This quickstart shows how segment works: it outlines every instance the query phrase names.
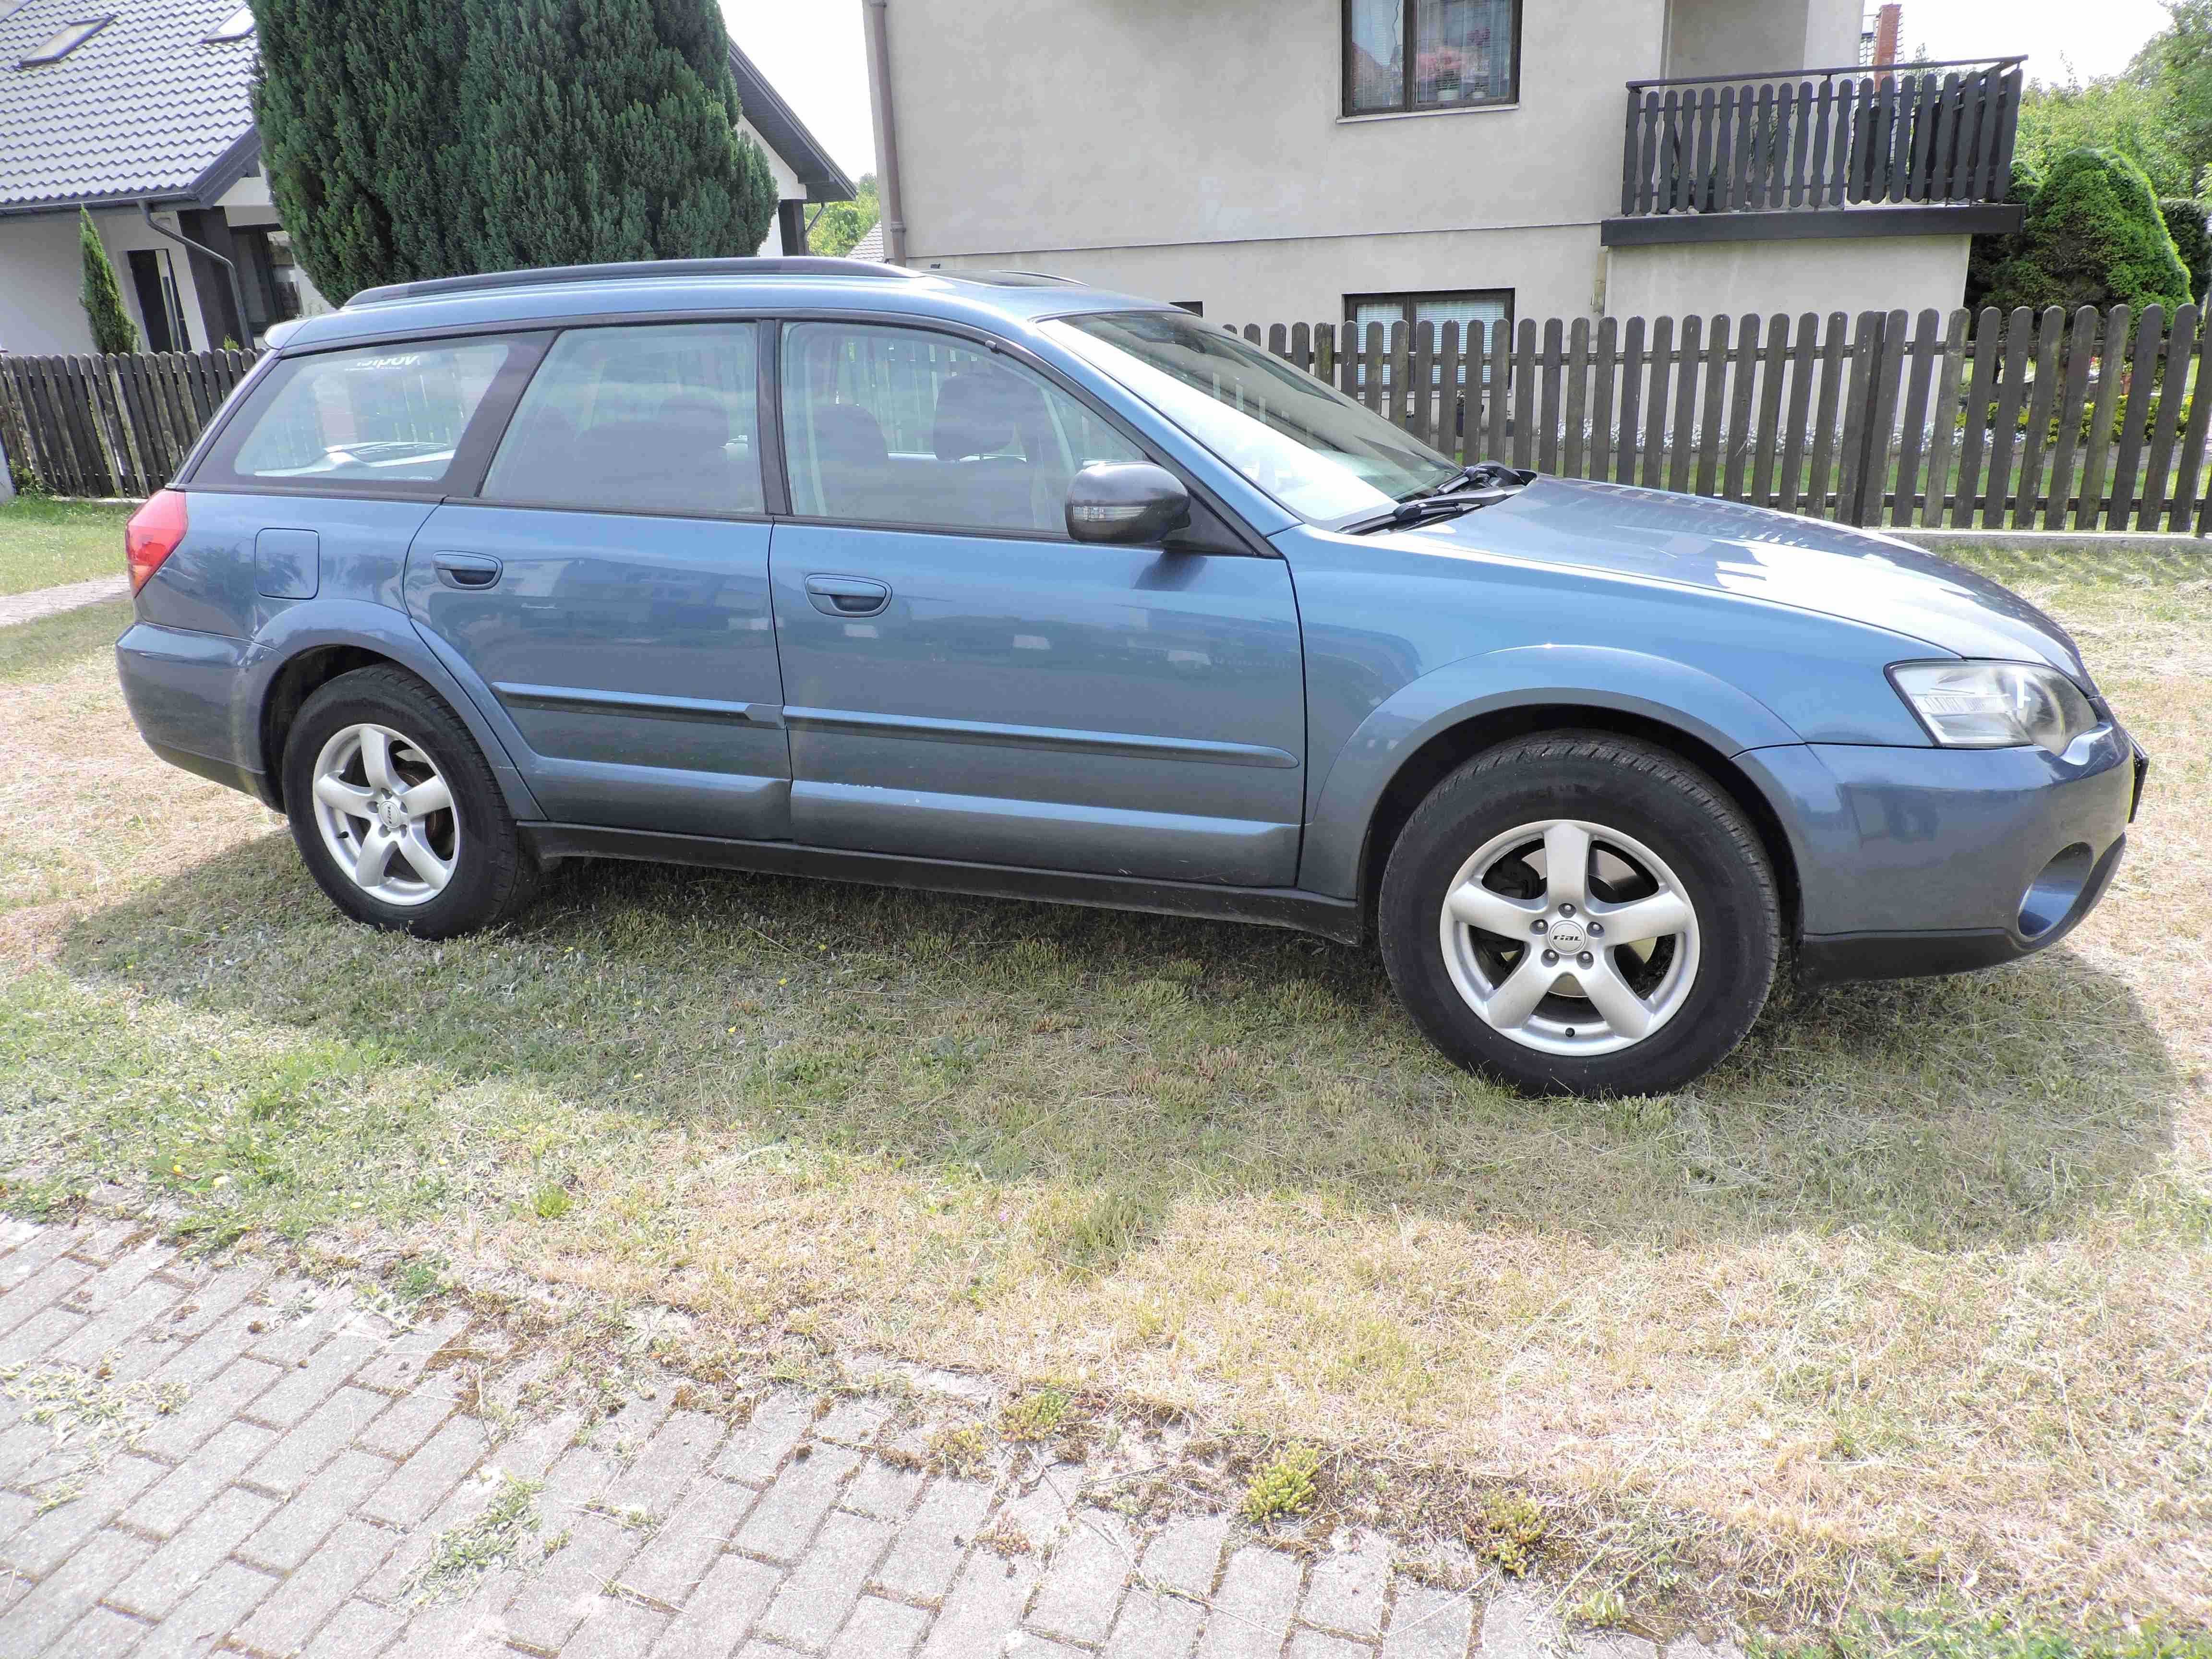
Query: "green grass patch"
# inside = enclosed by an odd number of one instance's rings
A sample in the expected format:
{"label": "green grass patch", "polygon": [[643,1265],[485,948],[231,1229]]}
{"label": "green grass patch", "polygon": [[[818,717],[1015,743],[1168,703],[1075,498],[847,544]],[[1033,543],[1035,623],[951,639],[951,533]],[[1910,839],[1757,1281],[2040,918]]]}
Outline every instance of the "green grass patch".
{"label": "green grass patch", "polygon": [[93,655],[106,652],[133,623],[133,601],[121,597],[0,629],[0,683],[25,684],[48,679]]}
{"label": "green grass patch", "polygon": [[125,568],[123,528],[135,506],[21,496],[0,505],[0,597],[121,573]]}
{"label": "green grass patch", "polygon": [[1312,1445],[1294,1443],[1256,1470],[1249,1481],[1241,1508],[1245,1519],[1255,1524],[1310,1510],[1318,1494],[1316,1477],[1321,1466],[1321,1453]]}

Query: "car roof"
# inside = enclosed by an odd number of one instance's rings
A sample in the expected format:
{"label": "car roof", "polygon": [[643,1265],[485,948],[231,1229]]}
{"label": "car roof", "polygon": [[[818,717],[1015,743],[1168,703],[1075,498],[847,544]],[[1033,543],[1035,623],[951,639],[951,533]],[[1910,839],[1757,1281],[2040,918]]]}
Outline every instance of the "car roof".
{"label": "car roof", "polygon": [[982,326],[1030,324],[1042,318],[1091,312],[1173,309],[1166,302],[1110,292],[1033,272],[923,271],[855,260],[802,258],[683,260],[568,267],[446,278],[363,290],[339,311],[305,319],[276,342],[288,354],[355,342],[510,326],[552,325],[610,316],[641,320],[655,315],[750,309],[829,310],[933,317]]}

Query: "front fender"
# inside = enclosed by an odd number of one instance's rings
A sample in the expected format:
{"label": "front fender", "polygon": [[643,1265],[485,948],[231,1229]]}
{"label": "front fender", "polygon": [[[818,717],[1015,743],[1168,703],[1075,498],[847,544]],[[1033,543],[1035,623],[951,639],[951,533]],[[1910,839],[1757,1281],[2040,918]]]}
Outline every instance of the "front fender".
{"label": "front fender", "polygon": [[1802,742],[1799,735],[1767,705],[1707,672],[1657,655],[1613,647],[1541,645],[1514,647],[1458,659],[1407,684],[1370,713],[1328,765],[1304,836],[1298,885],[1310,890],[1340,897],[1358,896],[1366,833],[1386,788],[1404,764],[1432,738],[1468,720],[1515,708],[1559,705],[1591,708],[1638,716],[1680,730],[1725,755]]}
{"label": "front fender", "polygon": [[231,714],[234,750],[274,781],[279,776],[282,757],[264,752],[262,717],[272,690],[284,667],[306,652],[329,647],[355,647],[387,658],[429,684],[462,720],[490,765],[511,811],[520,819],[540,819],[544,815],[525,783],[502,735],[484,718],[477,699],[427,644],[408,616],[389,607],[362,600],[319,599],[289,605],[273,616],[255,636],[236,682]]}

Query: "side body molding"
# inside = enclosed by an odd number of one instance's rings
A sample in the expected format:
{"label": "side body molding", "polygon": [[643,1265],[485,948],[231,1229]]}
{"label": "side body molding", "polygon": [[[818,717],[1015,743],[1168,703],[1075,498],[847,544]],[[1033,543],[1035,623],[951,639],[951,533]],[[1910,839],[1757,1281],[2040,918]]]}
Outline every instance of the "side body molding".
{"label": "side body molding", "polygon": [[1713,675],[1668,658],[1615,647],[1537,644],[1459,659],[1404,685],[1368,715],[1328,765],[1304,839],[1298,885],[1308,890],[1344,898],[1358,896],[1365,836],[1381,798],[1396,772],[1430,739],[1464,721],[1510,708],[1570,704],[1614,710],[1671,726],[1730,756],[1748,749],[1799,744],[1802,739],[1768,706]]}
{"label": "side body molding", "polygon": [[427,682],[447,702],[479,744],[517,819],[539,819],[544,816],[513,761],[517,736],[502,714],[488,720],[484,709],[498,708],[484,687],[465,683],[465,667],[457,670],[404,612],[370,601],[331,599],[304,601],[287,607],[270,618],[253,640],[238,678],[232,711],[234,751],[269,780],[267,789],[273,797],[283,757],[263,750],[261,720],[270,690],[283,667],[304,653],[325,647],[346,647],[372,651],[389,658]]}

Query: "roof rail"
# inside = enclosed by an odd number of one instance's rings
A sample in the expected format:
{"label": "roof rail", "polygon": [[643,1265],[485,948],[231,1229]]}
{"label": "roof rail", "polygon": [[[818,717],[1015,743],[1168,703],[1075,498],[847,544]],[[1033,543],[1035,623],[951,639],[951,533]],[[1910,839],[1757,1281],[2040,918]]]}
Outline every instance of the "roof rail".
{"label": "roof rail", "polygon": [[346,304],[346,309],[451,295],[594,281],[745,276],[814,276],[900,280],[918,276],[908,269],[867,261],[817,256],[709,258],[585,264],[472,274],[379,286],[357,292]]}

